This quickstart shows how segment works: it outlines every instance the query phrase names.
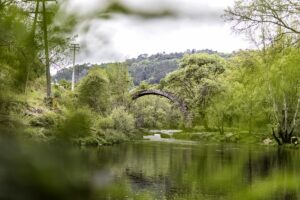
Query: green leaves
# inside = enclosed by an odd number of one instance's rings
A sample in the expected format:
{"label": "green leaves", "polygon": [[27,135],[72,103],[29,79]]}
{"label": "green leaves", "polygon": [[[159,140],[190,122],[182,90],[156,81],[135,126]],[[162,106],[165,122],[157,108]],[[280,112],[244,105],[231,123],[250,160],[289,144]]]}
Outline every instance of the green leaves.
{"label": "green leaves", "polygon": [[108,77],[106,73],[103,69],[97,68],[92,68],[89,73],[80,83],[78,87],[78,98],[80,103],[86,105],[87,105],[93,110],[97,112],[104,113],[107,109],[109,98],[109,92],[108,87],[109,81]]}
{"label": "green leaves", "polygon": [[37,55],[37,47],[33,41],[32,42],[32,37],[28,23],[28,17],[22,9],[13,4],[4,7],[0,13],[0,66],[2,69],[0,72],[0,84],[4,86],[8,89],[20,92],[24,92],[27,82],[39,76],[42,70],[39,70],[39,61],[36,59]]}

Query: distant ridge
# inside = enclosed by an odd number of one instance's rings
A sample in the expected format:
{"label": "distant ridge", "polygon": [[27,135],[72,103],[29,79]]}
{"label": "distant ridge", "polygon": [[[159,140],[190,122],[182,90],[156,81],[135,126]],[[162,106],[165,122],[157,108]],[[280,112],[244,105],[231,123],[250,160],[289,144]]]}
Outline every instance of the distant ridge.
{"label": "distant ridge", "polygon": [[[153,55],[143,54],[140,55],[136,58],[128,59],[123,63],[127,64],[129,72],[133,78],[134,85],[139,85],[141,81],[146,81],[149,83],[154,84],[159,83],[161,79],[165,77],[169,73],[174,71],[179,68],[179,63],[180,59],[182,59],[184,55],[189,54],[203,53],[212,54],[216,54],[222,57],[227,58],[231,56],[231,54],[227,54],[207,49],[203,50],[198,50],[192,49],[194,50],[188,50],[184,52],[168,53],[158,53]],[[52,78],[56,81],[59,81],[63,79],[68,80],[66,81],[71,81],[72,75],[72,68],[65,68],[58,71],[56,75]],[[77,65],[76,68],[77,74],[80,76],[76,79],[80,79],[87,75],[88,70],[92,67],[97,65],[88,63],[87,64]],[[99,66],[104,67],[109,64],[108,63]]]}

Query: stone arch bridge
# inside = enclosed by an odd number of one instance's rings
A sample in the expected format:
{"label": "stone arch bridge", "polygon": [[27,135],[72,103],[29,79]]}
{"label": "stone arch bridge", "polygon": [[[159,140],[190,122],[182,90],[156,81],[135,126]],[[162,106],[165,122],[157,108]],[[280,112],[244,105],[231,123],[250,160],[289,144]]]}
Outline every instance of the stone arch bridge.
{"label": "stone arch bridge", "polygon": [[184,117],[185,122],[186,126],[190,126],[191,120],[191,116],[188,110],[188,107],[186,102],[174,94],[170,92],[160,90],[152,89],[146,89],[144,90],[140,90],[131,94],[132,100],[135,100],[141,97],[149,95],[154,95],[163,97],[168,99],[173,103],[178,106]]}

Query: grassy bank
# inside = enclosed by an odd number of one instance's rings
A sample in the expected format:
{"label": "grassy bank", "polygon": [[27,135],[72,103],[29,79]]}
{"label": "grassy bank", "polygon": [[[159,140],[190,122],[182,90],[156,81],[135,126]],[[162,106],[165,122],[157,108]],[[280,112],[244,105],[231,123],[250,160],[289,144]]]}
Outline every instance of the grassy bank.
{"label": "grassy bank", "polygon": [[125,107],[121,106],[110,108],[109,112],[100,112],[80,103],[76,93],[71,93],[70,91],[58,86],[54,88],[54,96],[51,107],[44,102],[42,87],[38,85],[26,94],[16,95],[17,94],[8,95],[0,100],[1,111],[0,116],[0,130],[2,134],[14,135],[36,141],[49,142],[57,141],[61,140],[78,145],[89,146],[93,146],[110,145],[124,142],[143,137],[136,130],[134,117],[127,111]]}
{"label": "grassy bank", "polygon": [[[175,139],[181,140],[200,141],[206,143],[231,143],[254,144],[258,144],[275,145],[276,143],[269,132],[267,130],[263,131],[258,131],[254,133],[249,133],[249,131],[242,131],[232,128],[226,128],[226,132],[222,134],[219,132],[215,130],[206,130],[205,128],[201,127],[198,126],[191,129],[187,129],[180,132],[175,133],[171,134],[161,133],[160,132],[161,138],[168,139],[172,138]],[[144,135],[149,135],[149,132],[144,132]]]}

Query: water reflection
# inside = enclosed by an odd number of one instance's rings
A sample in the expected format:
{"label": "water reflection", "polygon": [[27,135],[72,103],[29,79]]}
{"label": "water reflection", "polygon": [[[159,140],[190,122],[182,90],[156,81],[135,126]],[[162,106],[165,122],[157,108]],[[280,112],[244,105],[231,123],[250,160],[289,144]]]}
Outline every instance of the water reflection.
{"label": "water reflection", "polygon": [[299,189],[298,172],[300,162],[298,151],[252,146],[254,147],[241,147],[226,145],[184,145],[168,143],[150,143],[128,144],[115,147],[108,147],[102,148],[97,152],[99,160],[103,160],[103,165],[118,177],[112,185],[122,183],[122,187],[127,188],[127,192],[122,196],[115,196],[108,187],[105,194],[114,199],[121,199],[127,197],[131,199],[147,198],[152,199],[299,199]]}
{"label": "water reflection", "polygon": [[27,144],[0,140],[0,199],[98,199],[166,199],[170,200],[191,199],[292,199],[300,199],[299,175],[300,163],[299,151],[295,150],[280,149],[257,146],[211,145],[203,145],[154,142],[140,142],[133,144],[126,144],[109,147],[103,147],[96,149],[78,149],[63,145],[51,145]]}

